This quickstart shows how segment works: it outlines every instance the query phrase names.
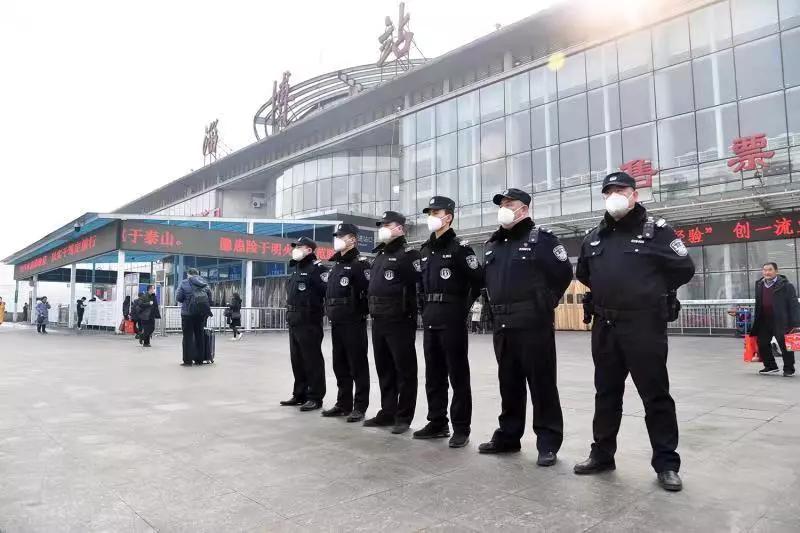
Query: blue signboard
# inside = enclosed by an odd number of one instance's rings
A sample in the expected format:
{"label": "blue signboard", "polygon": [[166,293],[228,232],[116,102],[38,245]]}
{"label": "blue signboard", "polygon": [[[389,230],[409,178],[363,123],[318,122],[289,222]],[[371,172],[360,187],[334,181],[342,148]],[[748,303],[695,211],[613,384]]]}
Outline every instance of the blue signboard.
{"label": "blue signboard", "polygon": [[359,251],[364,252],[372,252],[375,246],[375,231],[366,231],[362,228],[358,236],[358,247]]}

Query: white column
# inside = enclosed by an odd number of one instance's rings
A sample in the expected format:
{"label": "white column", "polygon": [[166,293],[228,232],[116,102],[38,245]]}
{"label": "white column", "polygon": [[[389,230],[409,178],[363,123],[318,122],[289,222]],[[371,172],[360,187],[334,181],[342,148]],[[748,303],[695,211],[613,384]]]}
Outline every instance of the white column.
{"label": "white column", "polygon": [[29,320],[32,324],[36,322],[35,314],[36,315],[35,309],[37,304],[38,288],[38,274],[33,276],[33,282],[31,302],[31,307],[29,310]]}
{"label": "white column", "polygon": [[19,285],[19,281],[15,279],[15,288],[14,305],[14,309],[12,318],[12,322],[17,323],[18,313]]}
{"label": "white column", "polygon": [[[244,307],[249,308],[253,307],[253,286],[252,282],[253,272],[253,261],[250,260],[245,261],[244,282]],[[245,330],[249,330],[251,328],[250,324],[252,311],[249,311],[241,314],[244,319],[243,326]],[[254,222],[250,221],[248,224],[247,232],[251,235],[254,231]]]}
{"label": "white column", "polygon": [[504,54],[504,71],[512,70],[513,66],[513,55],[510,51],[506,51]]}
{"label": "white column", "polygon": [[68,326],[70,329],[74,327],[75,323],[76,301],[76,280],[77,264],[74,263],[70,265],[70,296],[68,308],[69,308],[68,321]]}
{"label": "white column", "polygon": [[[116,308],[115,312],[118,319],[113,322],[117,325],[123,318],[122,313],[122,309],[125,295],[124,294],[125,285],[124,281],[125,271],[125,251],[119,249],[118,254],[116,296],[115,300],[116,302]],[[118,333],[118,330],[114,331]]]}

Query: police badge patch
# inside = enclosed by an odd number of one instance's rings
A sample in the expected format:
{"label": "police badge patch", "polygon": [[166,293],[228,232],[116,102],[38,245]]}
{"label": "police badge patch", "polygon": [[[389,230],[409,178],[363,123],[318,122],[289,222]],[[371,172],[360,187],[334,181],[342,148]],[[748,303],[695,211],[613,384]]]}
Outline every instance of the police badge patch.
{"label": "police badge patch", "polygon": [[677,238],[670,243],[670,248],[678,255],[682,257],[687,255],[688,251],[685,245],[681,239]]}
{"label": "police badge patch", "polygon": [[298,284],[298,290],[301,291],[305,291],[306,289],[306,284],[301,282],[301,283]]}
{"label": "police badge patch", "polygon": [[440,276],[441,278],[446,280],[450,278],[452,274],[450,269],[448,268],[442,268],[440,271]]}
{"label": "police badge patch", "polygon": [[413,266],[416,272],[421,272],[421,263],[419,259],[413,261]]}
{"label": "police badge patch", "polygon": [[474,270],[478,268],[479,264],[476,256],[474,255],[470,255],[466,257],[466,262],[469,268]]}
{"label": "police badge patch", "polygon": [[364,271],[364,275],[365,277],[368,281],[370,280],[371,272],[369,269],[365,269]]}
{"label": "police badge patch", "polygon": [[390,280],[394,279],[394,271],[390,270],[386,270],[384,273],[384,277],[385,279],[390,281]]}
{"label": "police badge patch", "polygon": [[558,260],[564,262],[568,260],[568,255],[566,250],[564,246],[562,245],[557,245],[553,250],[554,255],[555,255]]}
{"label": "police badge patch", "polygon": [[321,278],[323,282],[327,283],[328,281],[329,275],[329,271],[328,273],[327,271],[320,274],[320,278]]}
{"label": "police badge patch", "polygon": [[343,287],[345,287],[349,285],[349,278],[347,277],[341,277],[340,280],[340,285]]}

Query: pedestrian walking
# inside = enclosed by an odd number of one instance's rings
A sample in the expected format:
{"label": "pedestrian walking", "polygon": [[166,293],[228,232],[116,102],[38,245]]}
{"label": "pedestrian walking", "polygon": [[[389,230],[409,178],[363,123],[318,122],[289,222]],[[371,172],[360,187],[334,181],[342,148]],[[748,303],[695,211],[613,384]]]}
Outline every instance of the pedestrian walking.
{"label": "pedestrian walking", "polygon": [[27,322],[28,320],[29,306],[27,302],[25,302],[23,306],[22,319],[23,322]]}
{"label": "pedestrian walking", "polygon": [[[448,445],[453,448],[461,448],[467,444],[471,430],[472,400],[468,354],[467,314],[483,287],[483,268],[467,241],[459,240],[451,226],[454,220],[455,202],[448,197],[434,196],[423,211],[427,216],[427,226],[432,233],[420,249],[423,298],[423,344],[426,367],[425,374],[428,409],[428,425],[412,434],[415,439],[450,438],[449,424],[452,420],[453,433]],[[449,419],[447,415],[448,399],[448,379],[453,391]]]}
{"label": "pedestrian walking", "polygon": [[788,351],[783,337],[795,327],[800,327],[800,309],[796,288],[786,277],[778,272],[778,265],[774,261],[763,264],[762,271],[762,278],[755,282],[755,306],[753,323],[750,334],[757,337],[758,350],[765,367],[758,372],[763,375],[779,373],[779,369],[772,351],[772,342],[773,336],[778,343],[783,362],[783,376],[792,378],[795,374],[795,356],[793,351]]}
{"label": "pedestrian walking", "polygon": [[326,392],[324,361],[321,349],[323,334],[322,326],[328,269],[322,265],[315,254],[317,244],[308,237],[302,237],[293,243],[292,258],[289,264],[294,269],[288,283],[287,318],[289,329],[290,357],[294,380],[294,384],[291,398],[279,403],[285,406],[293,406],[300,405],[300,410],[304,412],[320,409]]}
{"label": "pedestrian walking", "polygon": [[573,467],[576,474],[591,474],[615,468],[616,439],[621,421],[625,380],[630,373],[644,405],[646,424],[653,452],[651,463],[663,488],[672,491],[681,491],[682,483],[679,475],[678,430],[674,401],[670,394],[667,366],[667,323],[677,318],[679,307],[675,294],[678,288],[691,280],[696,269],[683,242],[662,219],[655,220],[640,203],[635,180],[623,171],[606,175],[601,189],[605,199],[606,213],[601,221],[583,240],[577,268],[577,278],[592,291],[584,300],[587,310],[593,317],[591,348],[595,369],[594,379],[596,391],[593,430],[594,440],[589,458]]}
{"label": "pedestrian walking", "polygon": [[238,292],[234,292],[232,296],[230,304],[226,307],[225,314],[226,320],[233,333],[232,341],[237,341],[241,339],[242,333],[238,331],[241,326],[241,315],[242,299]]}
{"label": "pedestrian walking", "polygon": [[393,211],[385,211],[377,223],[379,244],[373,251],[377,254],[371,267],[368,293],[369,309],[373,318],[372,333],[373,354],[381,392],[381,408],[375,417],[365,421],[364,426],[369,427],[393,426],[392,433],[399,434],[407,432],[414,417],[418,384],[418,369],[415,344],[418,311],[417,288],[421,280],[421,264],[419,252],[408,245],[405,236],[405,216]]}
{"label": "pedestrian walking", "polygon": [[563,439],[563,418],[557,386],[557,369],[554,324],[554,310],[572,279],[572,270],[566,250],[559,240],[549,229],[535,225],[530,216],[531,195],[521,190],[510,188],[494,196],[493,201],[499,208],[497,217],[500,225],[487,242],[485,253],[486,292],[493,319],[493,341],[497,363],[502,407],[498,427],[490,441],[479,445],[479,453],[498,453],[520,451],[526,420],[527,400],[526,381],[529,388],[533,407],[533,429],[537,437],[538,466],[554,465]]}
{"label": "pedestrian walking", "polygon": [[472,333],[480,333],[480,326],[482,315],[483,308],[482,297],[478,297],[472,305],[470,310],[471,324],[471,329]]}
{"label": "pedestrian walking", "polygon": [[77,329],[82,329],[82,324],[86,306],[86,297],[81,297],[83,298],[78,299],[76,303],[77,317]]}
{"label": "pedestrian walking", "polygon": [[176,301],[181,304],[181,317],[183,366],[190,366],[194,363],[203,364],[205,349],[204,329],[208,318],[211,316],[212,295],[207,283],[199,274],[198,270],[193,267],[187,270],[187,277],[182,280],[176,292]]}
{"label": "pedestrian walking", "polygon": [[129,318],[133,324],[135,338],[141,341],[141,329],[142,331],[141,324],[139,317],[140,309],[140,304],[143,300],[145,293],[143,292],[139,292],[136,299],[131,302],[130,307],[130,313]]}
{"label": "pedestrian walking", "polygon": [[333,246],[336,252],[331,259],[334,263],[328,277],[325,304],[326,314],[331,324],[333,370],[336,377],[338,391],[336,404],[332,408],[321,412],[324,417],[347,416],[347,422],[357,422],[363,420],[369,404],[370,383],[366,321],[368,310],[367,296],[370,264],[358,251],[358,228],[352,224],[339,224],[335,230]]}
{"label": "pedestrian walking", "polygon": [[131,320],[131,306],[132,304],[130,295],[126,295],[123,302],[123,306],[122,310],[123,316],[123,320]]}
{"label": "pedestrian walking", "polygon": [[49,310],[51,306],[48,302],[46,296],[42,296],[36,306],[37,319],[36,320],[38,333],[47,334],[46,328],[48,323],[49,317]]}
{"label": "pedestrian walking", "polygon": [[151,340],[155,327],[155,320],[161,318],[159,306],[154,285],[149,285],[146,293],[142,293],[138,300],[137,311],[137,318],[141,327],[139,337],[139,341],[142,346],[146,348],[151,347]]}

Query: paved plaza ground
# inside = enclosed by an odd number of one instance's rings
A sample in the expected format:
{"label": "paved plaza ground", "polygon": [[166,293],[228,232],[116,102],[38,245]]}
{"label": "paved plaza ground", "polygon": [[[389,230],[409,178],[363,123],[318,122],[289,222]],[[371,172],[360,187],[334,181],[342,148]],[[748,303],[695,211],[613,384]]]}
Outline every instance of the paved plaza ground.
{"label": "paved plaza ground", "polygon": [[[616,471],[591,478],[574,476],[572,465],[586,457],[590,441],[593,401],[592,366],[586,333],[558,333],[559,383],[565,418],[565,441],[556,467],[538,468],[532,431],[525,433],[522,453],[505,456],[480,456],[476,447],[493,432],[500,404],[490,335],[470,337],[474,414],[472,441],[465,449],[448,449],[447,440],[413,441],[410,434],[397,436],[384,429],[370,429],[277,405],[292,391],[286,333],[253,335],[236,344],[219,338],[215,366],[181,368],[178,336],[154,339],[154,347],[145,352],[132,338],[54,331],[45,338],[29,328],[5,324],[0,331],[0,531],[115,531],[414,531],[418,530],[481,531],[800,531],[800,379],[755,375],[759,366],[741,363],[741,340],[680,337],[671,338],[670,373],[680,421],[684,492],[666,494],[655,483],[641,403],[629,380]],[[420,333],[417,345],[420,362],[420,395],[413,430],[425,425],[424,372]],[[328,381],[327,407],[332,405],[335,392],[327,333],[324,348]],[[379,393],[373,365],[369,415],[376,413]]]}

